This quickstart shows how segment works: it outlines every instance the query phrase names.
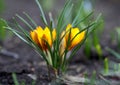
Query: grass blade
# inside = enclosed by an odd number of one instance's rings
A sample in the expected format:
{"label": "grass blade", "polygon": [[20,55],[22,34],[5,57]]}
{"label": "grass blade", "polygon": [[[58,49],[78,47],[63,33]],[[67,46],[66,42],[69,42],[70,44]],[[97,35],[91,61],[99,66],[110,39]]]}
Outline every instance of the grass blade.
{"label": "grass blade", "polygon": [[75,24],[73,22],[72,26],[75,27],[82,22],[90,17],[93,13],[92,11],[91,13],[90,13],[85,17],[82,19],[77,21]]}
{"label": "grass blade", "polygon": [[46,24],[44,25],[48,25],[45,15],[42,8],[39,0],[36,0],[36,2],[40,10],[42,19],[44,20],[42,21]]}
{"label": "grass blade", "polygon": [[51,11],[49,14],[49,17],[51,24],[50,28],[55,28],[55,25],[52,15]]}
{"label": "grass blade", "polygon": [[30,44],[24,37],[23,39],[23,35],[22,37],[19,33],[21,33],[9,27],[4,27],[7,29],[11,31],[22,40],[26,43],[30,45]]}
{"label": "grass blade", "polygon": [[15,73],[12,73],[12,77],[15,85],[19,85],[19,82],[18,81]]}
{"label": "grass blade", "polygon": [[63,23],[64,17],[64,16],[67,10],[71,5],[71,0],[67,0],[63,9],[58,19],[57,28],[57,33],[59,34],[60,31],[59,31],[61,27],[64,22]]}
{"label": "grass blade", "polygon": [[120,59],[120,54],[111,49],[107,47],[106,50],[108,51],[117,58]]}
{"label": "grass blade", "polygon": [[17,14],[15,15],[22,21],[32,30],[33,30],[33,28],[27,21]]}
{"label": "grass blade", "polygon": [[3,27],[7,25],[5,20],[1,19],[0,20],[0,40],[4,40],[6,36],[6,29]]}
{"label": "grass blade", "polygon": [[83,0],[81,0],[80,7],[78,12],[72,23],[73,27],[74,25],[77,21],[79,18],[81,11],[81,10],[83,6]]}
{"label": "grass blade", "polygon": [[38,26],[34,20],[25,12],[23,12],[24,16],[25,14],[26,16],[32,23],[36,28]]}
{"label": "grass blade", "polygon": [[14,21],[17,28],[19,28],[22,32],[23,34],[24,32],[25,37],[30,39],[30,36],[28,31],[27,31],[23,28],[22,27],[22,26],[18,24],[16,20],[13,18]]}
{"label": "grass blade", "polygon": [[[71,16],[72,13],[72,9],[73,9],[73,4],[70,6],[69,10],[67,10],[67,14],[65,14],[65,19],[64,20],[65,20],[64,23],[62,25],[60,31],[62,31],[67,24],[71,23],[70,21],[72,21],[70,20],[71,17],[70,16]],[[70,17],[70,18],[69,18]]]}

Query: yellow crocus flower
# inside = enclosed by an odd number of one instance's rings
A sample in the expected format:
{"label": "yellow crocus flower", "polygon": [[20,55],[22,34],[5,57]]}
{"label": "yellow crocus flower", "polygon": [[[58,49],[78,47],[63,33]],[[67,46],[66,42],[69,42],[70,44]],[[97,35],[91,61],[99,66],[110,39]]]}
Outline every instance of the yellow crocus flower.
{"label": "yellow crocus flower", "polygon": [[67,44],[66,41],[65,36],[64,38],[65,32],[64,30],[61,35],[62,41],[61,39],[60,48],[60,55],[64,56],[63,55],[64,51],[65,51],[66,45]]}
{"label": "yellow crocus flower", "polygon": [[39,42],[37,36],[36,30],[32,31],[30,31],[30,35],[33,41],[37,44],[39,44]]}
{"label": "yellow crocus flower", "polygon": [[[56,32],[55,28],[52,32],[52,34],[47,26],[46,28],[45,26],[45,29],[41,28],[43,27],[38,26],[36,29],[30,32],[30,35],[33,41],[40,46],[41,49],[44,50],[48,49],[48,46],[49,45],[51,48],[52,46],[52,42],[55,40],[56,36]],[[49,44],[47,45],[47,42]]]}
{"label": "yellow crocus flower", "polygon": [[[64,48],[66,48],[66,46],[67,46],[68,42],[70,40],[70,42],[68,46],[68,50],[70,50],[75,47],[75,46],[82,42],[81,41],[85,38],[85,31],[82,32],[81,33],[79,33],[80,31],[79,28],[73,28],[71,24],[69,24],[67,26],[65,32],[62,33],[62,36],[63,36],[63,34],[65,34],[65,36],[63,37],[62,42],[63,44],[62,45],[64,45]],[[65,44],[65,43],[67,43]],[[64,43],[63,42],[64,42]]]}

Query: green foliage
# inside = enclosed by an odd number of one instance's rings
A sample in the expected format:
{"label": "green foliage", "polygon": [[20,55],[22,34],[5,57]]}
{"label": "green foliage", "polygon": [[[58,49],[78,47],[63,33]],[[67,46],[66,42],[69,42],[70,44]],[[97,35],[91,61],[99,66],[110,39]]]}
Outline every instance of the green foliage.
{"label": "green foliage", "polygon": [[119,51],[118,52],[108,47],[106,47],[106,50],[112,54],[112,55],[118,59],[120,59],[120,52],[119,54],[120,46],[120,28],[119,27],[117,28],[116,29],[117,36],[116,34],[117,38],[114,37],[115,40],[116,38],[118,48],[115,49]]}
{"label": "green foliage", "polygon": [[90,85],[94,85],[96,81],[95,82],[96,76],[96,71],[93,71],[93,73],[90,81]]}
{"label": "green foliage", "polygon": [[[77,0],[73,2],[77,5],[73,8],[76,9],[72,11],[72,17],[73,23],[71,24],[74,24],[75,23],[82,29],[83,28],[90,23],[93,19],[94,18],[93,13],[93,9],[92,4],[90,0],[83,0],[85,1],[81,0]],[[92,48],[93,49],[95,49],[95,51],[98,55],[101,60],[102,54],[102,49],[100,43],[100,35],[103,30],[104,24],[103,18],[102,18],[101,14],[97,17],[96,21],[97,23],[91,28],[93,29],[89,29],[89,31],[91,34],[91,36],[88,36],[88,37],[85,43],[84,50],[85,54],[89,59],[90,57]],[[76,22],[80,23],[81,24],[77,24]],[[76,15],[77,13],[77,17]],[[81,22],[78,22],[79,21]]]}
{"label": "green foliage", "polygon": [[[13,79],[14,85],[26,85],[26,83],[24,81],[20,82],[19,82],[15,73],[12,73],[12,77]],[[31,85],[35,85],[36,82],[34,81],[32,81]]]}
{"label": "green foliage", "polygon": [[14,85],[20,85],[18,81],[15,73],[12,73],[13,81],[14,81]]}
{"label": "green foliage", "polygon": [[[86,39],[89,36],[99,23],[100,17],[100,15],[95,19],[90,20],[92,17],[93,12],[92,11],[88,12],[85,16],[84,13],[81,17],[80,13],[81,15],[83,11],[81,8],[83,8],[84,5],[81,4],[85,1],[81,1],[80,6],[78,11],[76,11],[76,14],[72,20],[70,15],[74,12],[72,10],[76,7],[72,1],[73,0],[67,0],[57,20],[56,25],[54,25],[56,29],[56,38],[54,41],[52,37],[52,41],[53,43],[52,48],[49,44],[47,40],[43,39],[41,40],[44,41],[45,45],[46,46],[48,47],[47,50],[43,50],[35,41],[34,42],[31,36],[30,37],[30,32],[21,26],[16,20],[16,18],[13,18],[15,24],[13,25],[15,26],[11,26],[9,25],[5,27],[5,28],[11,31],[16,35],[22,40],[36,50],[43,59],[45,60],[48,67],[49,72],[51,68],[55,71],[55,76],[58,77],[60,71],[64,72],[67,68],[68,63],[79,49]],[[40,10],[41,15],[40,16],[41,20],[43,21],[44,25],[48,27],[50,30],[51,35],[52,35],[53,25],[54,21],[51,16],[50,19],[50,25],[48,22],[41,5],[39,0],[36,0],[36,2]],[[29,22],[17,14],[16,13],[16,17],[20,19],[29,29],[29,30],[34,31],[34,28],[36,28],[36,24],[37,25],[33,19],[32,21],[32,19],[27,13],[23,13],[30,22]],[[84,39],[79,43],[75,46],[74,47],[71,53],[71,56],[70,54],[68,58],[67,56],[68,51],[69,53],[69,49],[68,49],[71,44],[71,43],[76,37],[77,36],[83,31],[85,32]],[[72,27],[77,27],[81,30],[76,34],[75,35],[71,41],[70,37],[71,39],[70,35],[72,32],[72,28],[71,28],[67,31],[65,33],[61,39],[61,35],[63,31],[64,32],[67,25],[71,23],[72,25]],[[60,54],[61,50],[60,47],[60,43],[64,44],[62,42],[62,41],[66,34],[68,34],[68,42],[66,46],[63,50],[63,52],[64,53]],[[84,25],[83,27],[83,23],[85,23]],[[81,19],[77,18],[80,17]],[[29,23],[31,22],[32,24]],[[67,33],[70,32],[69,34]],[[18,29],[15,29],[16,28]],[[36,30],[35,31],[36,33]]]}
{"label": "green foliage", "polygon": [[[101,70],[101,74],[100,77],[102,79],[102,81],[99,81],[101,84],[103,80],[106,84],[110,84],[111,85],[112,84],[112,85],[119,85],[119,81],[115,81],[116,79],[114,80],[114,78],[119,78],[120,77],[120,68],[119,67],[120,67],[120,64],[116,62],[110,60],[108,61],[108,59],[106,58],[105,61],[104,61],[105,63],[104,64],[105,64],[104,72],[103,70]],[[114,81],[115,81],[115,82]]]}
{"label": "green foliage", "polygon": [[[75,21],[80,20],[87,16],[91,13],[93,14],[92,6],[90,2],[90,0],[78,0],[74,1],[75,4],[76,5],[72,13],[72,19],[75,19],[73,18],[78,19]],[[80,23],[79,26],[81,28],[85,27],[88,23],[89,25],[90,19],[91,21],[92,16],[88,17],[87,18],[83,20],[84,21]],[[78,16],[75,15],[78,14]],[[75,23],[77,22],[72,22]],[[80,5],[79,6],[79,4],[80,4]]]}
{"label": "green foliage", "polygon": [[[114,60],[110,61],[109,59],[109,63],[107,57],[104,61],[104,68],[105,66],[104,72],[101,72],[103,76],[102,75],[102,79],[108,83],[109,84],[115,85],[119,85],[119,81],[113,82],[111,82],[115,80],[111,80],[105,77],[111,77],[109,78],[113,77],[117,77],[116,78],[120,77],[119,73],[120,75],[120,63],[116,61],[112,61]],[[118,51],[115,51],[115,50],[108,47],[106,47],[107,52],[108,52],[113,55],[111,56],[115,58],[114,59],[120,60],[118,59],[120,59],[120,55],[119,50],[120,49],[119,46],[119,35],[120,31],[118,27],[116,30],[117,34],[117,41],[116,39],[117,43],[118,48],[115,49]],[[114,41],[116,38],[114,36]]]}
{"label": "green foliage", "polygon": [[4,9],[4,0],[0,0],[0,14]]}
{"label": "green foliage", "polygon": [[117,52],[110,48],[106,48],[106,50],[112,54],[112,55],[118,59],[120,59],[120,54]]}
{"label": "green foliage", "polygon": [[91,50],[92,46],[91,48],[92,44],[90,40],[91,39],[87,39],[84,45],[85,45],[84,50],[84,52],[88,59],[90,59],[91,54]]}
{"label": "green foliage", "polygon": [[[6,26],[6,22],[2,19],[0,19],[0,42],[1,42],[5,39],[6,35],[6,29],[3,27]],[[1,13],[4,9],[4,0],[0,0],[0,15]]]}
{"label": "green foliage", "polygon": [[44,12],[42,8],[39,0],[35,0],[40,10],[41,14],[41,18],[45,25],[48,25],[48,23],[45,16]]}
{"label": "green foliage", "polygon": [[50,11],[53,7],[55,3],[55,0],[51,0],[45,1],[47,0],[41,0],[42,5],[45,10],[46,11]]}
{"label": "green foliage", "polygon": [[[95,51],[98,55],[100,60],[102,56],[102,49],[100,43],[100,35],[103,30],[104,24],[103,17],[102,19],[101,13],[97,18],[97,23],[98,24],[94,25],[94,29],[90,32],[93,32],[90,34],[92,35],[88,37],[85,43],[85,44],[84,48],[85,46],[84,50],[85,54],[89,59],[90,57],[90,56],[93,48],[94,50],[95,48]],[[81,9],[83,14],[82,15],[80,11],[80,19],[89,14],[93,9],[92,5],[90,1],[91,0],[85,0],[85,2],[81,4],[83,5]],[[89,20],[91,20],[95,17],[93,16],[91,17],[90,17],[83,21],[80,25],[81,28],[85,26],[89,23]]]}
{"label": "green foliage", "polygon": [[[108,62],[108,58],[105,58],[104,63],[104,71],[100,73],[103,75],[101,76],[102,80],[104,80],[107,84],[114,85],[119,85],[119,81],[115,81],[114,83],[114,78],[113,80],[109,78],[113,78],[112,77],[115,78],[119,78],[120,76],[120,63],[116,61],[110,60],[112,61],[109,60]],[[119,40],[120,36],[119,38],[120,34],[120,28],[118,28],[120,27],[116,28],[117,39],[115,36],[115,35],[114,33],[114,37],[112,37],[116,42],[117,40],[117,44],[118,48],[114,49],[112,49],[108,47],[106,47],[107,52],[108,52],[113,55],[111,56],[115,58],[114,59],[119,61],[120,57],[120,55],[119,50],[120,50],[119,46],[120,46]]]}
{"label": "green foliage", "polygon": [[104,61],[104,72],[107,73],[108,73],[109,69],[109,64],[108,66],[109,62],[108,64],[108,58],[105,58]]}
{"label": "green foliage", "polygon": [[116,27],[117,37],[117,43],[120,50],[120,27],[118,27],[117,29]]}
{"label": "green foliage", "polygon": [[2,19],[0,19],[0,41],[4,40],[6,36],[6,29],[3,27],[7,26],[6,22]]}
{"label": "green foliage", "polygon": [[102,16],[99,18],[98,25],[97,24],[95,28],[97,29],[95,30],[94,30],[92,34],[94,47],[99,57],[99,59],[101,59],[103,54],[102,52],[102,48],[100,44],[100,36],[103,30],[104,26],[104,22]]}

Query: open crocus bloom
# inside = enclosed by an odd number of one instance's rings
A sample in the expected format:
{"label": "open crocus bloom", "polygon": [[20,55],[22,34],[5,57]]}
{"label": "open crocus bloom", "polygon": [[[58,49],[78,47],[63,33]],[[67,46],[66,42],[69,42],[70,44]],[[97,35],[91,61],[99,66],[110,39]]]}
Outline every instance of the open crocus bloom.
{"label": "open crocus bloom", "polygon": [[[48,49],[48,45],[51,47],[52,47],[52,44],[56,37],[56,30],[54,29],[51,33],[48,27],[45,27],[45,29],[42,29],[42,27],[39,26],[34,30],[30,32],[30,35],[32,39],[35,43],[38,44],[42,50],[45,50]],[[47,44],[49,44],[47,45]]]}
{"label": "open crocus bloom", "polygon": [[[61,47],[60,47],[63,51],[63,47],[65,49],[67,46],[68,44],[68,50],[70,50],[80,43],[81,43],[81,42],[85,37],[85,31],[81,32],[80,32],[79,28],[72,28],[72,25],[70,24],[68,24],[65,31],[62,32],[61,36],[63,36],[64,34],[64,36],[61,42]],[[69,42],[68,43],[68,41],[69,41]]]}

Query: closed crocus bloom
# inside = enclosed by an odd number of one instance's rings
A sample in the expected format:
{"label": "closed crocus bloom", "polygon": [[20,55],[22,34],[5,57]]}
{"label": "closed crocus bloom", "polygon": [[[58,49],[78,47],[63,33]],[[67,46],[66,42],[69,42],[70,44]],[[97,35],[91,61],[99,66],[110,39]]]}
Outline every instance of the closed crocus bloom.
{"label": "closed crocus bloom", "polygon": [[80,33],[78,32],[80,32],[79,28],[75,28],[71,29],[70,41],[71,40],[69,49],[71,49],[77,45],[77,44],[81,43],[82,39],[83,40],[85,36],[85,31],[84,31]]}
{"label": "closed crocus bloom", "polygon": [[37,44],[39,44],[38,37],[37,39],[37,34],[36,30],[32,30],[34,31],[30,31],[30,35],[33,41]]}
{"label": "closed crocus bloom", "polygon": [[61,35],[62,41],[61,39],[60,48],[60,55],[63,55],[64,52],[66,47],[66,38],[64,37],[65,33],[65,31],[63,31]]}
{"label": "closed crocus bloom", "polygon": [[84,31],[80,33],[80,32],[79,28],[72,28],[72,25],[70,24],[68,24],[66,28],[66,33],[65,38],[67,43],[70,39],[70,42],[68,43],[70,43],[68,47],[68,50],[70,50],[80,43],[82,43],[80,42],[84,39],[85,35],[85,31]]}
{"label": "closed crocus bloom", "polygon": [[57,30],[53,29],[52,34],[53,42],[56,38],[56,31]]}
{"label": "closed crocus bloom", "polygon": [[[56,30],[55,29],[52,31],[52,33],[50,31],[48,27],[45,27],[45,29],[42,29],[42,27],[39,26],[34,31],[30,32],[31,37],[35,43],[36,42],[38,44],[42,50],[45,50],[48,49],[48,45],[49,45],[50,47],[52,47],[52,36],[54,41],[56,37]],[[48,45],[47,45],[48,44]]]}

